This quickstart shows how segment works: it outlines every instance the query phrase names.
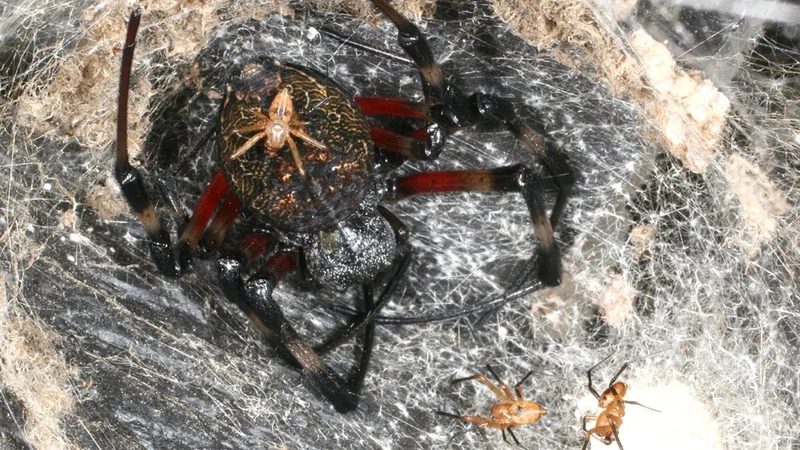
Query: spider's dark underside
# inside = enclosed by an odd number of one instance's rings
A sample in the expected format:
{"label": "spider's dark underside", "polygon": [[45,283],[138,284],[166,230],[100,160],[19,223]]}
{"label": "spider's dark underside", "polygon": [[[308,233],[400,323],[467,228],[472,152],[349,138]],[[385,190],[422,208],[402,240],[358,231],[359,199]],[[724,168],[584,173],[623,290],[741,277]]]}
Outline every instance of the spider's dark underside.
{"label": "spider's dark underside", "polygon": [[[221,246],[218,268],[220,285],[227,299],[238,305],[289,364],[299,367],[314,387],[342,413],[356,408],[369,361],[378,314],[405,273],[412,255],[406,226],[390,211],[386,202],[420,194],[465,191],[519,192],[526,202],[536,235],[538,276],[547,286],[560,284],[560,255],[552,234],[575,178],[562,153],[519,119],[509,101],[482,93],[465,95],[442,74],[421,32],[383,0],[372,1],[399,30],[399,43],[419,70],[425,100],[418,102],[386,97],[350,97],[333,82],[314,70],[261,57],[244,64],[231,78],[221,109],[218,128],[220,168],[205,191],[174,247],[151,202],[140,174],[127,160],[127,98],[135,37],[141,13],[132,13],[123,59],[120,87],[117,149],[115,173],[124,195],[150,236],[152,256],[161,273],[176,277],[185,272],[198,246],[211,252]],[[360,312],[348,326],[317,347],[311,347],[287,320],[272,293],[278,281],[300,268],[314,281],[337,290],[360,284],[364,299]],[[397,177],[392,172],[406,161],[436,159],[448,134],[459,128],[487,120],[503,124],[541,164],[548,177],[547,183],[532,168],[522,164],[475,170],[423,172]],[[364,336],[356,373],[345,378],[332,369],[321,355],[355,333]],[[224,239],[236,219],[243,210],[256,219],[260,225],[238,243]],[[406,134],[368,123],[365,116],[390,116],[414,123],[417,128]],[[551,185],[559,191],[549,219],[546,214],[543,193]],[[375,302],[372,289],[381,291]]]}

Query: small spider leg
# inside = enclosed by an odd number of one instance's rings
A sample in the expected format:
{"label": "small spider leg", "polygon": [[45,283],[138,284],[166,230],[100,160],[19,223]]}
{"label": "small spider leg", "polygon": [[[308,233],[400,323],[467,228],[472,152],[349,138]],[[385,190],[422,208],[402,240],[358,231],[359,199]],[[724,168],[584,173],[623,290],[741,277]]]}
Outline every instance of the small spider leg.
{"label": "small spider leg", "polygon": [[514,433],[512,427],[508,427],[507,429],[503,429],[502,431],[503,433],[503,437],[505,442],[509,442],[505,439],[505,431],[507,430],[509,434],[510,434],[517,446],[522,447],[522,445],[517,438]]}
{"label": "small spider leg", "polygon": [[296,128],[296,127],[305,126],[306,122],[299,121],[297,122],[293,122],[289,125],[293,128],[290,129],[290,135],[298,138],[306,143],[315,147],[324,149],[327,146],[307,134],[305,130]]}
{"label": "small spider leg", "polygon": [[612,430],[614,437],[618,447],[619,447],[619,450],[624,450],[623,446],[619,437],[618,431],[617,427],[614,422],[610,422],[610,426]]}
{"label": "small spider leg", "polygon": [[492,375],[495,379],[498,385],[503,391],[505,395],[505,401],[512,402],[514,401],[514,396],[508,386],[498,375],[494,369],[491,365],[487,364],[487,369]]}
{"label": "small spider leg", "polygon": [[483,384],[489,388],[501,401],[506,402],[514,402],[513,396],[509,396],[510,392],[506,392],[497,386],[489,380],[482,374],[479,373],[468,377],[458,378],[451,381],[451,384],[455,384],[460,383],[466,381],[475,380]]}
{"label": "small spider leg", "polygon": [[263,131],[251,137],[234,152],[228,157],[229,160],[233,160],[239,158],[244,154],[258,142],[266,137],[270,134],[270,130],[264,129]]}
{"label": "small spider leg", "polygon": [[[242,277],[243,269],[271,249],[275,239],[260,233],[249,238],[242,249],[219,261],[218,265],[220,284],[225,295],[232,302],[238,305],[285,360],[292,365],[299,366],[312,383],[339,413],[355,410],[360,398],[352,380],[346,380],[339,375],[307,344],[286,319],[278,303],[273,299],[272,292],[278,281],[297,267],[297,251],[280,249],[267,259],[262,269],[245,282]],[[356,383],[364,379],[356,376]]]}
{"label": "small spider leg", "polygon": [[515,386],[515,391],[517,395],[517,400],[521,401],[524,400],[523,392],[522,390],[522,386],[533,373],[531,369]]}
{"label": "small spider leg", "polygon": [[437,410],[435,414],[439,415],[456,419],[460,420],[462,416],[460,414],[456,413],[452,413],[440,410]]}
{"label": "small spider leg", "polygon": [[[592,378],[592,374],[593,370],[606,361],[614,354],[612,353],[607,356],[603,359],[590,368],[587,372],[588,382],[588,387],[590,391],[595,397],[599,399],[600,395],[593,385]],[[613,381],[609,385],[609,386],[613,385]]]}
{"label": "small spider leg", "polygon": [[301,156],[300,156],[298,148],[294,140],[291,136],[288,136],[286,140],[291,152],[296,166],[301,177],[305,177],[306,173],[304,169]]}
{"label": "small spider leg", "polygon": [[439,410],[436,414],[460,420],[466,422],[473,423],[481,427],[489,427],[499,429],[504,429],[508,427],[504,424],[496,420],[482,417],[478,416],[460,415],[447,412]]}
{"label": "small spider leg", "polygon": [[520,192],[526,202],[532,222],[534,233],[538,241],[539,276],[545,285],[556,286],[561,282],[561,261],[559,251],[550,222],[547,218],[543,200],[544,187],[538,175],[524,165],[515,165],[483,170],[433,172],[420,173],[388,181],[388,197],[396,200],[412,195],[443,192]]}
{"label": "small spider leg", "polygon": [[382,206],[378,206],[379,213],[387,220],[394,231],[398,250],[395,259],[387,273],[391,274],[377,302],[373,305],[367,306],[346,328],[314,348],[317,352],[325,353],[366,326],[375,323],[375,318],[394,293],[400,280],[403,279],[411,261],[412,251],[408,241],[408,228],[398,217]]}
{"label": "small spider leg", "polygon": [[585,415],[582,419],[582,428],[585,433],[584,438],[584,442],[580,450],[585,450],[587,449],[592,435],[586,427],[587,421],[592,420],[597,420],[597,416],[589,415]]}
{"label": "small spider leg", "polygon": [[160,272],[168,276],[176,277],[180,275],[181,269],[174,256],[172,245],[168,231],[164,228],[150,200],[140,172],[130,164],[129,158],[127,129],[128,103],[130,80],[135,43],[135,39],[141,19],[141,10],[137,9],[133,11],[130,17],[123,53],[119,88],[116,151],[115,176],[124,196],[150,237],[150,250],[151,256]]}
{"label": "small spider leg", "polygon": [[626,404],[639,406],[655,412],[661,413],[662,411],[656,409],[651,407],[647,406],[635,401],[625,400],[619,400],[623,403]]}
{"label": "small spider leg", "polygon": [[613,386],[615,382],[622,373],[625,370],[629,367],[630,363],[631,362],[627,362],[622,365],[622,366],[618,371],[611,379],[609,382],[609,387]]}

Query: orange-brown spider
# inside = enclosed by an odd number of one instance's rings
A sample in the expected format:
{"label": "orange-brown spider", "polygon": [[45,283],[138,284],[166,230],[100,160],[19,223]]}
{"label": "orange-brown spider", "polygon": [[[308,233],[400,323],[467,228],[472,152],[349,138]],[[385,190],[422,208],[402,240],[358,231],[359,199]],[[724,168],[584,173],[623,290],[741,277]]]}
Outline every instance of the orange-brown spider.
{"label": "orange-brown spider", "polygon": [[[589,415],[583,416],[583,429],[585,433],[582,450],[587,449],[591,437],[595,436],[607,446],[616,441],[620,450],[624,450],[619,438],[618,431],[622,423],[622,419],[625,414],[625,404],[634,404],[658,412],[658,411],[634,401],[623,400],[628,388],[625,383],[616,381],[623,371],[631,364],[627,361],[619,370],[610,381],[608,388],[599,395],[592,383],[592,371],[610,358],[610,354],[587,371],[588,381],[588,388],[598,401],[598,406],[604,410],[597,416]],[[585,423],[589,420],[595,420],[595,426],[587,431]]]}
{"label": "orange-brown spider", "polygon": [[305,175],[301,158],[296,144],[293,137],[299,138],[308,144],[324,149],[325,145],[308,135],[304,128],[306,124],[295,116],[292,100],[288,89],[282,89],[275,96],[269,107],[268,116],[259,111],[253,113],[261,122],[234,129],[233,132],[239,134],[253,132],[258,132],[241,145],[228,159],[234,160],[240,156],[264,138],[265,152],[280,150],[287,142],[300,175]]}
{"label": "orange-brown spider", "polygon": [[519,383],[515,385],[516,398],[510,389],[499,377],[491,366],[487,364],[487,369],[497,381],[497,386],[489,380],[482,374],[476,374],[472,376],[453,380],[451,384],[472,380],[477,380],[487,386],[501,401],[492,406],[491,411],[492,419],[478,416],[459,415],[438,410],[438,414],[458,419],[467,422],[474,423],[481,427],[489,427],[501,429],[504,441],[508,443],[506,435],[507,429],[517,445],[522,446],[511,429],[518,426],[536,423],[547,411],[542,406],[535,402],[524,399],[521,385],[532,375],[533,371],[528,372]]}

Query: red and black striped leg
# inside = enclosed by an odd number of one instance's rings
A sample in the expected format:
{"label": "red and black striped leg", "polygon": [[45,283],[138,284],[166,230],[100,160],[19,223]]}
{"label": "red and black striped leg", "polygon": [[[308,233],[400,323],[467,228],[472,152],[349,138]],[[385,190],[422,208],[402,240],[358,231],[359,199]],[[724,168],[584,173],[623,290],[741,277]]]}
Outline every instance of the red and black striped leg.
{"label": "red and black striped leg", "polygon": [[150,200],[140,172],[130,164],[127,143],[127,109],[131,70],[135,45],[135,39],[141,17],[141,10],[135,10],[130,17],[123,54],[119,89],[116,150],[115,177],[123,194],[150,237],[150,244],[151,256],[159,270],[164,274],[170,276],[179,276],[181,271],[174,256],[169,234],[162,224]]}
{"label": "red and black striped leg", "polygon": [[558,187],[558,195],[550,217],[551,226],[555,227],[566,205],[567,198],[571,189],[575,182],[575,175],[564,153],[555,145],[547,141],[539,134],[526,125],[517,117],[512,104],[508,100],[481,93],[476,93],[469,98],[475,111],[482,117],[491,117],[502,122],[514,135],[519,141],[546,169]]}
{"label": "red and black striped leg", "polygon": [[444,146],[445,140],[445,135],[437,124],[433,123],[419,129],[424,133],[424,139],[417,139],[419,132],[415,132],[415,135],[410,137],[399,134],[376,125],[371,125],[371,137],[376,146],[401,156],[405,159],[422,160],[434,160],[439,156]]}
{"label": "red and black striped leg", "polygon": [[444,129],[430,115],[428,106],[424,103],[386,97],[355,97],[354,99],[364,114],[368,116],[386,116],[415,119],[428,122],[426,126],[421,127],[409,136],[404,136],[376,125],[371,126],[371,136],[377,146],[400,155],[407,159],[433,160],[438,157],[445,144],[446,134]]}
{"label": "red and black striped leg", "polygon": [[416,119],[428,122],[433,122],[434,120],[429,111],[429,106],[424,103],[389,97],[353,97],[355,102],[366,116],[389,116]]}
{"label": "red and black striped leg", "polygon": [[431,107],[431,113],[436,123],[461,127],[473,122],[474,118],[466,98],[456,87],[445,82],[443,75],[431,51],[425,35],[412,23],[392,7],[387,0],[373,0],[373,2],[394,25],[398,30],[398,43],[416,66],[420,75],[423,93],[425,97],[425,104]]}
{"label": "red and black striped leg", "polygon": [[443,192],[521,192],[530,213],[535,235],[538,241],[539,276],[543,283],[550,286],[560,285],[561,265],[559,250],[553,234],[553,229],[547,217],[543,199],[544,187],[540,177],[523,164],[492,169],[465,171],[450,171],[419,173],[388,182],[388,197],[398,199],[414,195]]}
{"label": "red and black striped leg", "polygon": [[194,211],[189,221],[178,240],[177,246],[180,265],[183,270],[187,267],[197,246],[197,245],[207,226],[222,200],[228,194],[229,186],[222,171],[218,170],[196,204]]}
{"label": "red and black striped leg", "polygon": [[205,251],[209,252],[217,249],[224,240],[226,235],[243,207],[243,205],[236,195],[229,193],[223,199],[214,219],[208,227],[201,241],[201,245]]}

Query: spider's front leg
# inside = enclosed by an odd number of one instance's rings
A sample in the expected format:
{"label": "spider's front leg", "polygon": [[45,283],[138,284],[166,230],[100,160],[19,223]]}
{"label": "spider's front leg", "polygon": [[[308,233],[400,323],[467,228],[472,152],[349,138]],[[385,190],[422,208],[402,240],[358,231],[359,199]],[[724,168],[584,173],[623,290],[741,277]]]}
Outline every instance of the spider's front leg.
{"label": "spider's front leg", "polygon": [[169,233],[164,227],[151,201],[139,170],[130,164],[127,141],[127,120],[130,79],[136,36],[141,17],[141,10],[135,10],[130,17],[123,54],[119,89],[115,173],[115,177],[125,198],[149,235],[151,257],[162,274],[173,277],[179,277],[189,264],[200,239],[205,232],[205,243],[211,249],[216,248],[222,240],[243,206],[238,198],[229,192],[229,186],[222,171],[217,172],[200,198],[189,221],[178,240],[176,257],[176,249],[172,244]]}
{"label": "spider's front leg", "polygon": [[127,109],[131,71],[136,37],[141,17],[141,11],[137,9],[130,16],[123,53],[119,90],[117,128],[115,176],[124,196],[147,232],[151,240],[150,247],[153,260],[162,273],[169,276],[179,276],[181,271],[174,257],[169,234],[162,224],[150,200],[143,182],[143,178],[139,171],[130,164],[128,151],[127,138]]}

